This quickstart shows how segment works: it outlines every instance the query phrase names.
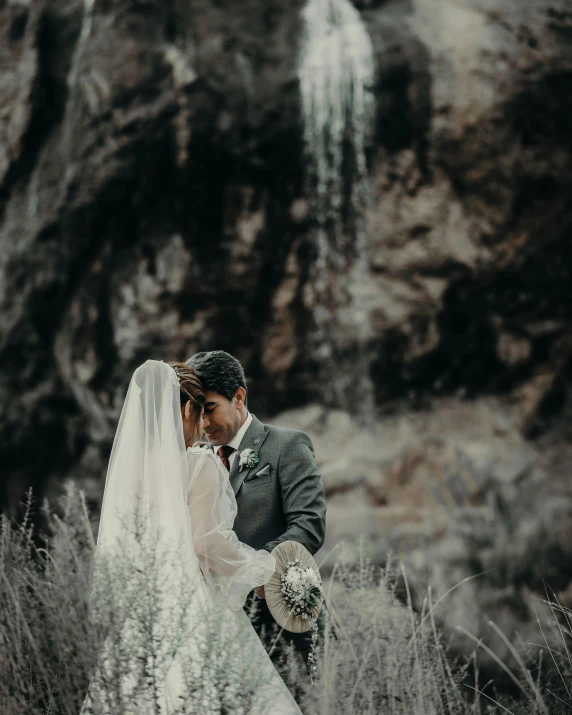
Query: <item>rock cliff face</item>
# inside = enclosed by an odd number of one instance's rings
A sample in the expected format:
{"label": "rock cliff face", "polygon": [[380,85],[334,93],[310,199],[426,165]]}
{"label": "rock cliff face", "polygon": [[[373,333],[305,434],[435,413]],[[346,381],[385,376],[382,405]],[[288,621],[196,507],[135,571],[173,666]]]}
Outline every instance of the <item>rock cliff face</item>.
{"label": "rock cliff face", "polygon": [[[394,0],[355,3],[374,46],[375,125],[367,150],[369,183],[362,244],[352,244],[350,220],[328,279],[337,297],[325,322],[316,293],[316,226],[307,169],[297,68],[303,0],[244,0],[239,3],[191,0],[11,0],[0,4],[0,418],[1,502],[13,509],[27,484],[42,492],[52,483],[73,475],[97,494],[130,372],[146,358],[182,359],[198,349],[226,348],[242,360],[250,377],[252,404],[259,414],[305,425],[316,439],[330,497],[330,539],[368,527],[383,546],[391,534],[411,533],[437,544],[461,510],[499,521],[487,495],[501,493],[512,523],[535,511],[518,499],[537,486],[545,496],[542,523],[529,539],[551,525],[556,490],[566,491],[565,479],[548,480],[547,474],[565,475],[572,324],[572,13],[566,0],[444,0]],[[565,534],[555,537],[568,560],[572,546]],[[521,582],[537,583],[542,574],[522,569]],[[457,546],[459,562],[471,551]]]}

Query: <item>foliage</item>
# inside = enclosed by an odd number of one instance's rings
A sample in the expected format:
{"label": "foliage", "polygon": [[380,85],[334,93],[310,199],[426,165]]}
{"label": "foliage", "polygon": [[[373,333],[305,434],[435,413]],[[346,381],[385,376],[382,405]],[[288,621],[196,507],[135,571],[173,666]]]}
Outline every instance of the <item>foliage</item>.
{"label": "foliage", "polygon": [[[91,704],[84,712],[99,712],[98,692],[106,692],[105,713],[135,712],[160,713],[160,680],[176,653],[185,648],[185,619],[190,617],[191,588],[182,571],[160,551],[157,540],[149,541],[138,533],[128,549],[127,542],[96,571],[98,578],[91,585],[95,543],[82,495],[71,487],[66,494],[63,518],[50,516],[51,536],[42,548],[35,544],[30,523],[31,495],[22,524],[12,525],[2,516],[0,539],[0,712],[16,715],[79,715],[90,683]],[[513,696],[495,692],[494,683],[480,683],[475,657],[468,663],[453,662],[437,626],[435,611],[446,601],[447,593],[434,604],[430,589],[419,613],[413,608],[406,571],[391,562],[383,569],[373,566],[360,543],[358,563],[339,560],[326,587],[326,628],[317,651],[317,670],[313,685],[300,661],[291,653],[281,662],[281,674],[307,715],[333,715],[349,713],[396,715],[461,715],[509,712],[515,715],[555,715],[569,711],[572,703],[568,687],[572,674],[569,640],[572,634],[572,613],[548,593],[544,604],[562,648],[554,648],[554,635],[543,631],[541,662],[532,660],[538,650],[513,646],[497,627],[497,634],[510,651],[518,672],[497,659],[516,687]],[[186,695],[172,712],[184,715],[195,713],[253,713],[252,691],[264,689],[266,684],[258,680],[239,628],[222,630],[220,610],[209,608],[211,616],[203,621],[204,638],[197,639],[196,650],[183,659]],[[172,594],[172,607],[165,614],[156,605],[164,600],[165,588]],[[485,649],[494,661],[496,655],[485,644],[475,638],[475,647]],[[133,570],[133,557],[143,568]]]}

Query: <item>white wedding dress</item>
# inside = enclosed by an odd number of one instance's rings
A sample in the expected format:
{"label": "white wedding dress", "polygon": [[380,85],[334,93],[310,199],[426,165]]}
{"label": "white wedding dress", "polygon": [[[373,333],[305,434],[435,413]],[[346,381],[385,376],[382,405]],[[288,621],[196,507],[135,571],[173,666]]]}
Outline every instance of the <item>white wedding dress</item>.
{"label": "white wedding dress", "polygon": [[100,624],[101,643],[96,666],[81,714],[100,713],[107,715],[187,715],[231,712],[240,715],[301,715],[300,710],[274,667],[242,607],[250,590],[267,582],[275,570],[274,556],[241,543],[232,529],[237,509],[227,470],[212,452],[198,448],[185,450],[181,415],[178,379],[173,369],[163,362],[148,361],[133,374],[115,438],[106,481],[98,539],[91,602],[95,621]]}

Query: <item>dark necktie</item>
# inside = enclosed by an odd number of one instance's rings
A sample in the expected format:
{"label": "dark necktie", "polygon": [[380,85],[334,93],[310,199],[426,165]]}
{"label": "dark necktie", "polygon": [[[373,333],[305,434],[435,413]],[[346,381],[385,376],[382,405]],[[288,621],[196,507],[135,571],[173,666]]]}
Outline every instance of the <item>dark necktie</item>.
{"label": "dark necktie", "polygon": [[218,454],[223,464],[229,472],[230,470],[230,463],[229,458],[231,454],[235,451],[233,448],[227,445],[221,446],[218,450]]}

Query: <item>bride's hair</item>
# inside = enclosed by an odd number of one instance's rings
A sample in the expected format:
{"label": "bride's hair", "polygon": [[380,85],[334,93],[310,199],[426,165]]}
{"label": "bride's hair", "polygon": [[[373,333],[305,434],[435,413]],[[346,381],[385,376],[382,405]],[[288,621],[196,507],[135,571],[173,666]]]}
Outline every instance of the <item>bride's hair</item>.
{"label": "bride's hair", "polygon": [[197,422],[199,420],[205,400],[205,397],[202,385],[193,368],[182,362],[171,362],[170,365],[174,370],[178,377],[180,389],[180,401],[181,407],[184,407],[189,400],[192,404],[192,409]]}

